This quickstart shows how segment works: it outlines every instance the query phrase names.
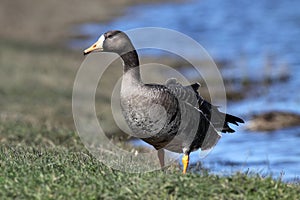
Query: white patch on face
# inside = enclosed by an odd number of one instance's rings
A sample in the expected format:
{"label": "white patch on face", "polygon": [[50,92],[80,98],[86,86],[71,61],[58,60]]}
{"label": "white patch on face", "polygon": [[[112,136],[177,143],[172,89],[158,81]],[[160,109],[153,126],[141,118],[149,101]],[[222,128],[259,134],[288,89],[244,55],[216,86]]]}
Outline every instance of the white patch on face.
{"label": "white patch on face", "polygon": [[99,46],[99,48],[103,48],[103,43],[105,39],[105,36],[102,34],[99,38],[97,42],[97,43]]}

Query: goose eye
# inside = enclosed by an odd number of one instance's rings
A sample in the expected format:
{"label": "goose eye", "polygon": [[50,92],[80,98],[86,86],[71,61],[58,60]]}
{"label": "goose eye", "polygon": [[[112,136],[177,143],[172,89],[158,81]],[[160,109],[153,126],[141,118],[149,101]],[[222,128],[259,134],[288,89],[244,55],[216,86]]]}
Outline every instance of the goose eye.
{"label": "goose eye", "polygon": [[112,38],[113,35],[107,35],[107,38]]}

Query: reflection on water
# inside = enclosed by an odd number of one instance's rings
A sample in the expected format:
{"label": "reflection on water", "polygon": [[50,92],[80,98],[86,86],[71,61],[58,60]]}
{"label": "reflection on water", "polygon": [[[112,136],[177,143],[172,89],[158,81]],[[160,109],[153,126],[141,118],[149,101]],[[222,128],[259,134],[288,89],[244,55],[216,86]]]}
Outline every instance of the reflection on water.
{"label": "reflection on water", "polygon": [[[300,94],[297,89],[300,84],[300,44],[300,1],[260,0],[249,1],[245,0],[203,0],[199,1],[190,1],[179,4],[165,3],[158,5],[137,6],[129,9],[127,15],[106,24],[86,24],[79,27],[80,32],[92,36],[86,41],[73,41],[71,45],[83,48],[91,43],[102,33],[110,29],[117,29],[126,30],[134,28],[149,26],[156,26],[174,29],[190,36],[204,46],[215,60],[230,60],[230,66],[221,70],[224,77],[240,80],[245,78],[258,82],[266,76],[276,76],[282,72],[292,75],[288,81],[272,84],[265,90],[261,84],[255,85],[255,90],[260,90],[264,92],[248,94],[246,99],[238,102],[229,102],[227,110],[231,113],[249,119],[252,114],[272,110],[286,110],[300,113]],[[300,176],[300,133],[300,127],[276,131],[267,134],[259,133],[250,133],[240,128],[235,135],[224,135],[217,146],[209,156],[203,160],[203,164],[216,173],[229,173],[238,170],[271,173],[276,177],[284,173],[283,180],[289,180]],[[193,162],[198,160],[198,154],[193,154]],[[154,39],[159,40],[159,36]]]}

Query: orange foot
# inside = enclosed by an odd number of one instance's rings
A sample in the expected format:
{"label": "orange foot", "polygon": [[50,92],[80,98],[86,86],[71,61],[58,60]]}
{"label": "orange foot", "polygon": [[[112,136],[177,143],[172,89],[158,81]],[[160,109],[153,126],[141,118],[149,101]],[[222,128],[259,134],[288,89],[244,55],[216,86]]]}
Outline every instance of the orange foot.
{"label": "orange foot", "polygon": [[182,158],[183,170],[183,174],[186,174],[187,169],[189,162],[189,155],[184,155]]}

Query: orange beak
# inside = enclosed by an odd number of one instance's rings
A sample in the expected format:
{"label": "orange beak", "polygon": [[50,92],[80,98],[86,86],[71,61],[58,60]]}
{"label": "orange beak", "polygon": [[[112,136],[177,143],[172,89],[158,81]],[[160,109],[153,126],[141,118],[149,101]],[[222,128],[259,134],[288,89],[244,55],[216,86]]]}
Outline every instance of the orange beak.
{"label": "orange beak", "polygon": [[103,43],[105,39],[104,35],[100,35],[102,36],[98,39],[98,41],[88,48],[84,50],[84,55],[86,55],[92,52],[104,51],[103,50]]}

